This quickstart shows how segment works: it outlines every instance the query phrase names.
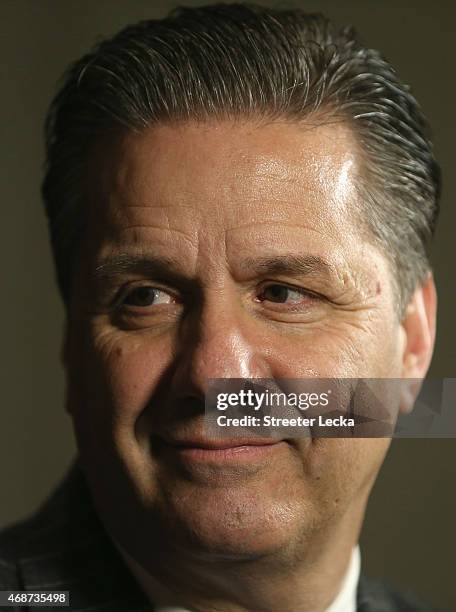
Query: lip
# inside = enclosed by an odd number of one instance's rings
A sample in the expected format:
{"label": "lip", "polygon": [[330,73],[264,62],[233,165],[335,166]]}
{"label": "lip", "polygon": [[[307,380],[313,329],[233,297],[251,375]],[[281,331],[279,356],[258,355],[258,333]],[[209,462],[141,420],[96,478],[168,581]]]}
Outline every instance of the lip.
{"label": "lip", "polygon": [[205,450],[221,450],[245,446],[271,446],[282,440],[278,440],[266,438],[246,438],[224,439],[216,440],[218,439],[191,438],[193,439],[173,440],[168,440],[167,443],[178,448],[199,448]]}
{"label": "lip", "polygon": [[232,462],[248,462],[265,459],[288,444],[282,439],[239,439],[215,440],[202,439],[182,440],[169,440],[164,442],[170,451],[186,463],[201,462],[217,463]]}

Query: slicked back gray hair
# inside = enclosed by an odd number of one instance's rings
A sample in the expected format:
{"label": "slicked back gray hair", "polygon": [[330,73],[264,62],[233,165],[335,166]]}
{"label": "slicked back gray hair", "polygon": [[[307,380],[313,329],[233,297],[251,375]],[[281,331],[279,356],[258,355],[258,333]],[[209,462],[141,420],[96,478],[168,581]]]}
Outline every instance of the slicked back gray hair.
{"label": "slicked back gray hair", "polygon": [[400,82],[394,70],[376,51],[362,46],[351,27],[336,33],[327,18],[297,10],[277,10],[242,4],[219,4],[200,8],[178,8],[164,20],[150,20],[126,28],[114,37],[101,43],[91,52],[71,66],[51,107],[46,124],[47,148],[47,168],[43,189],[60,291],[65,301],[69,300],[72,269],[76,251],[85,223],[83,179],[89,148],[100,133],[114,129],[140,130],[156,122],[233,117],[302,120],[318,111],[328,117],[343,119],[352,126],[364,153],[363,179],[359,185],[364,223],[391,262],[397,287],[398,309],[401,313],[413,291],[429,270],[428,248],[436,223],[440,190],[440,171],[434,158],[425,120],[408,87]]}

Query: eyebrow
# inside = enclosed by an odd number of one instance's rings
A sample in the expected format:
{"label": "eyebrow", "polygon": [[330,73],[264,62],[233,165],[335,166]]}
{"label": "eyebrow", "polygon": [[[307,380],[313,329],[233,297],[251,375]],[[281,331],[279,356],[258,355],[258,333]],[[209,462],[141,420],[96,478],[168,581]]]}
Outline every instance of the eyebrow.
{"label": "eyebrow", "polygon": [[336,272],[334,266],[321,256],[307,254],[303,255],[286,254],[288,255],[254,258],[248,258],[242,263],[242,267],[258,274],[273,274],[290,273],[296,275],[306,276],[315,275],[323,275],[330,278],[335,276]]}
{"label": "eyebrow", "polygon": [[[190,279],[186,275],[178,271],[180,260],[174,258],[159,256],[141,256],[126,254],[121,254],[116,256],[108,257],[94,268],[92,275],[96,282],[108,282],[121,275],[134,274],[170,280],[182,284],[190,284]],[[243,259],[240,268],[244,271],[260,275],[269,274],[292,274],[298,276],[322,275],[328,278],[333,278],[336,274],[334,266],[320,256],[307,254],[303,255],[288,254],[282,255]]]}
{"label": "eyebrow", "polygon": [[97,282],[108,282],[121,275],[134,274],[139,274],[145,276],[160,278],[164,278],[182,283],[188,282],[188,278],[183,274],[177,271],[178,269],[179,261],[173,258],[158,256],[141,256],[126,254],[120,254],[120,255],[109,257],[96,266],[92,273],[93,279]]}

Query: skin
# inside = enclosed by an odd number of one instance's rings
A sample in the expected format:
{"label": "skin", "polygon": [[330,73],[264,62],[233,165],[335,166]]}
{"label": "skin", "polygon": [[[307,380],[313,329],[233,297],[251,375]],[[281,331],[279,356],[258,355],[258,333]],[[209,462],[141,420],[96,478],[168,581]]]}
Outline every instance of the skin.
{"label": "skin", "polygon": [[[308,124],[214,121],[198,124],[191,122],[151,127],[139,134],[126,133],[99,139],[91,154],[87,175],[88,224],[78,255],[68,315],[64,357],[68,382],[67,407],[73,419],[81,458],[99,515],[138,579],[155,602],[179,604],[199,610],[324,610],[337,594],[352,550],[357,541],[368,495],[389,445],[389,439],[306,438],[283,442],[270,453],[253,462],[197,463],[185,470],[163,436],[192,436],[201,433],[205,394],[209,378],[392,377],[423,378],[431,359],[435,328],[435,291],[431,275],[414,293],[402,322],[397,317],[392,274],[385,255],[373,246],[357,219],[360,208],[356,187],[361,175],[362,153],[351,130],[344,123]],[[307,271],[291,266],[298,256],[309,256],[326,264]],[[258,260],[291,257],[284,266],[258,266]],[[149,261],[133,268],[127,264],[136,256]],[[290,288],[281,299],[277,300],[277,285]],[[159,271],[149,263],[167,259]],[[137,287],[156,288],[150,295]],[[414,394],[401,407],[408,410]]]}

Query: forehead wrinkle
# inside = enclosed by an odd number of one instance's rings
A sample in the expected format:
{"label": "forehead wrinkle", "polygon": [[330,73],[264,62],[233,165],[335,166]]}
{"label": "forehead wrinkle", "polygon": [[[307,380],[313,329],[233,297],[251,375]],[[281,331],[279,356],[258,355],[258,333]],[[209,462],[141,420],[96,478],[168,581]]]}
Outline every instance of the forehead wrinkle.
{"label": "forehead wrinkle", "polygon": [[179,204],[155,204],[151,203],[145,204],[129,204],[128,201],[125,204],[125,208],[130,209],[137,209],[135,208],[144,209],[165,209],[172,208],[185,209],[189,209],[194,212],[198,212],[198,208],[193,206],[177,203]]}
{"label": "forehead wrinkle", "polygon": [[[278,218],[260,222],[250,221],[243,224],[228,228],[224,231],[228,239],[236,231],[254,231],[265,226],[271,228],[273,240],[277,240],[277,230],[293,230],[292,237],[296,238],[297,234],[297,230],[303,232],[303,238],[306,233],[311,235],[314,234],[327,240],[328,236],[335,242],[338,248],[343,247],[343,242],[341,238],[338,234],[335,228],[328,225],[325,228],[313,226],[309,226],[297,223],[291,224],[288,219],[289,215],[282,211],[282,217],[287,216],[286,220]],[[286,248],[288,242],[284,244],[280,241],[275,244],[278,248],[282,248],[282,243]],[[265,237],[260,233],[261,240],[263,241]]]}
{"label": "forehead wrinkle", "polygon": [[150,224],[133,224],[120,228],[120,235],[127,231],[142,229],[149,230],[156,230],[161,232],[165,232],[176,233],[183,237],[186,242],[188,242],[193,249],[197,248],[197,246],[189,237],[185,231],[175,228],[169,227],[163,227],[157,226]]}

